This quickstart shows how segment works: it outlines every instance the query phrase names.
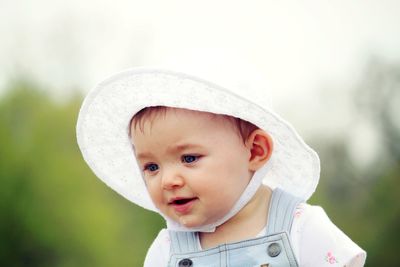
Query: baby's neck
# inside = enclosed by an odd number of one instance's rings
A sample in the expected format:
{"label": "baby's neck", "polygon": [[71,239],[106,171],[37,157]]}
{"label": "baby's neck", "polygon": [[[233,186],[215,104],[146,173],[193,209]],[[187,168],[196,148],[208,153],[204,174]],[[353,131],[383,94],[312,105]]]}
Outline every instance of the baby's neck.
{"label": "baby's neck", "polygon": [[267,222],[267,217],[269,204],[272,192],[270,188],[262,185],[257,191],[253,198],[233,217],[220,226],[218,226],[214,232],[201,232],[199,235],[202,249],[205,249],[219,245],[219,244],[230,243],[242,240],[253,238],[264,228]]}

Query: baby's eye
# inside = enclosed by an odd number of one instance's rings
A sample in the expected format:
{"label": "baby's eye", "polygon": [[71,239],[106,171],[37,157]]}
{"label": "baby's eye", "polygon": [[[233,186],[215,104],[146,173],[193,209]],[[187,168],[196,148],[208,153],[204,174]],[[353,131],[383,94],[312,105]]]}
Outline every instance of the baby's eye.
{"label": "baby's eye", "polygon": [[197,161],[199,158],[199,156],[191,155],[185,155],[183,156],[182,157],[182,162],[185,163],[191,163]]}
{"label": "baby's eye", "polygon": [[153,163],[149,163],[151,164],[146,164],[144,167],[145,172],[147,170],[151,172],[153,172],[159,169],[158,165]]}

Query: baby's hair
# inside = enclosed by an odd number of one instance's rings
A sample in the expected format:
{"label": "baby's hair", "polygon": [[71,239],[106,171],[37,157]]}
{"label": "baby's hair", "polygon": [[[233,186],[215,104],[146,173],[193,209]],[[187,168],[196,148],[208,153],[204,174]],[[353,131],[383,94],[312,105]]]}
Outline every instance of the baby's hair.
{"label": "baby's hair", "polygon": [[[144,126],[144,122],[148,119],[154,118],[154,115],[165,115],[165,114],[169,107],[163,106],[155,106],[151,107],[147,107],[142,109],[133,116],[130,123],[129,132],[129,136],[131,136],[131,132],[132,122],[135,130],[139,126],[139,130],[143,131]],[[236,128],[244,143],[246,140],[254,130],[258,129],[260,128],[251,123],[242,119],[226,115],[210,113],[208,113],[212,116],[220,116],[232,123]]]}

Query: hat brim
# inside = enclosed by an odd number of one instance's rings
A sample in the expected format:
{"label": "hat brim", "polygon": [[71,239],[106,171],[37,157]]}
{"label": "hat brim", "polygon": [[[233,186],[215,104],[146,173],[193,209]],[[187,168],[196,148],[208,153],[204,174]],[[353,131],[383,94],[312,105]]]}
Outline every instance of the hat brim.
{"label": "hat brim", "polygon": [[274,149],[263,183],[273,188],[279,187],[288,192],[305,200],[309,198],[315,190],[319,180],[320,166],[318,155],[304,142],[291,125],[271,110],[246,99],[245,92],[232,92],[204,80],[181,73],[157,69],[137,68],[127,70],[114,75],[99,84],[89,92],[82,105],[77,122],[77,141],[85,160],[96,175],[110,187],[127,199],[142,207],[153,211],[157,211],[150,198],[137,163],[129,136],[129,124],[133,116],[143,108],[151,106],[165,106],[195,110],[233,116],[253,123],[270,134],[274,143]]}

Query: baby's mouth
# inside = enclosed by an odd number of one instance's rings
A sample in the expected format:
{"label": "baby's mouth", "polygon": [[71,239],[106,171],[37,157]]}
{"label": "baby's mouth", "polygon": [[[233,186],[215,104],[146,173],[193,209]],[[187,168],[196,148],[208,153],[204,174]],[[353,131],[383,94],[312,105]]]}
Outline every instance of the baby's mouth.
{"label": "baby's mouth", "polygon": [[193,206],[198,198],[196,197],[190,198],[176,197],[178,198],[174,198],[167,204],[170,205],[177,214],[182,215],[189,213],[190,213],[191,210]]}
{"label": "baby's mouth", "polygon": [[173,199],[173,200],[169,202],[169,204],[174,205],[184,205],[198,198],[195,197],[193,198],[181,198]]}

